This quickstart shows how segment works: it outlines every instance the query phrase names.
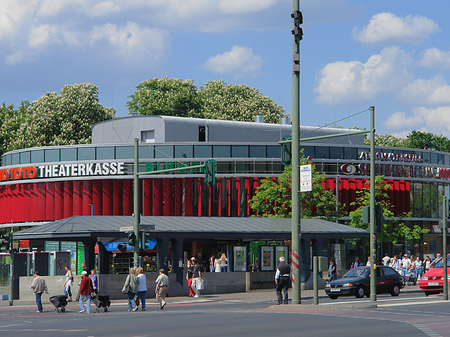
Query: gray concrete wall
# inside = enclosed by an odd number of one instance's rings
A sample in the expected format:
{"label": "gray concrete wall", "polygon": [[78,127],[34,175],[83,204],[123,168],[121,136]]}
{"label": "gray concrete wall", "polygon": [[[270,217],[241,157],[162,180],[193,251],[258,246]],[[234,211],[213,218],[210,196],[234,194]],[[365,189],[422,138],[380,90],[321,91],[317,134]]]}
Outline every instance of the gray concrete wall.
{"label": "gray concrete wall", "polygon": [[[227,272],[223,273],[203,273],[204,285],[205,289],[201,291],[201,294],[209,294],[228,293],[243,292],[254,289],[269,289],[274,287],[274,272],[254,272],[250,273],[244,272]],[[123,274],[119,275],[102,274],[97,276],[99,277],[99,285],[100,293],[110,295],[112,299],[125,299],[126,295],[122,294],[121,291],[127,275]],[[65,276],[43,276],[47,284],[50,295],[42,295],[46,302],[49,296],[64,294],[63,285],[65,280]],[[34,300],[35,298],[30,286],[34,277],[20,277],[19,284],[19,292],[20,300]],[[170,274],[169,296],[183,296],[189,293],[186,278],[182,286],[175,281],[176,274]],[[157,276],[156,272],[146,274],[147,288],[147,298],[155,298],[155,281]],[[79,289],[78,283],[80,279],[75,279],[72,288],[74,299]]]}

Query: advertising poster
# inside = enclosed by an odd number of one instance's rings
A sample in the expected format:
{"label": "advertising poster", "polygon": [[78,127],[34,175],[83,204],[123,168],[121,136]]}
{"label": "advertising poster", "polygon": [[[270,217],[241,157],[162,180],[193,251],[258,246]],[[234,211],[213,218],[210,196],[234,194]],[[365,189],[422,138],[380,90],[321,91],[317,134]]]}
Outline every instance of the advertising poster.
{"label": "advertising poster", "polygon": [[288,252],[288,247],[286,246],[277,246],[276,249],[276,261],[278,264],[279,259],[281,256],[285,257],[285,261],[288,263],[289,263]]}
{"label": "advertising poster", "polygon": [[261,259],[262,257],[261,266],[261,270],[264,271],[273,271],[274,269],[274,246],[261,246]]}
{"label": "advertising poster", "polygon": [[233,246],[234,254],[234,271],[246,271],[246,247],[244,246],[235,246],[234,248]]}

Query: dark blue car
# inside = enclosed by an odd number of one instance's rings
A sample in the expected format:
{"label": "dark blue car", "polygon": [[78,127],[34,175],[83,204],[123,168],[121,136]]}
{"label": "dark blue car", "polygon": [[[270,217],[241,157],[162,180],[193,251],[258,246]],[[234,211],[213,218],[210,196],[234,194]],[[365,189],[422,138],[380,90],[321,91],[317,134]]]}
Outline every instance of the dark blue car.
{"label": "dark blue car", "polygon": [[[325,289],[326,294],[332,299],[336,299],[340,296],[355,296],[358,298],[362,298],[365,294],[368,298],[370,295],[370,267],[366,266],[362,267],[353,268],[340,279],[327,283]],[[400,290],[404,285],[403,280],[400,274],[390,267],[377,265],[375,270],[376,272],[376,293],[389,293],[393,296],[397,296],[400,294]]]}

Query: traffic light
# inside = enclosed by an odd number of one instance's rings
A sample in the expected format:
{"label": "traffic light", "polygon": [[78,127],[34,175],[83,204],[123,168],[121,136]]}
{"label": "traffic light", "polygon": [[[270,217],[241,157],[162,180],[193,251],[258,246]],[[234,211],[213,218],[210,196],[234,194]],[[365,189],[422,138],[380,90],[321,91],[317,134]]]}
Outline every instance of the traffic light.
{"label": "traffic light", "polygon": [[297,43],[301,40],[302,40],[303,32],[302,27],[301,29],[300,25],[303,24],[303,16],[301,11],[297,10],[291,14],[291,16],[294,20],[294,26],[292,32],[292,33],[294,36]]}
{"label": "traffic light", "polygon": [[119,243],[117,247],[120,252],[125,253],[127,250],[127,245],[123,243]]}
{"label": "traffic light", "polygon": [[5,234],[1,234],[0,237],[0,253],[1,251],[5,252],[9,252],[11,249],[12,240],[12,236],[11,233],[7,233]]}
{"label": "traffic light", "polygon": [[215,183],[215,160],[207,160],[205,164],[205,181],[207,185],[214,185]]}
{"label": "traffic light", "polygon": [[133,247],[135,244],[136,239],[136,235],[132,232],[131,231],[128,235],[128,245]]}

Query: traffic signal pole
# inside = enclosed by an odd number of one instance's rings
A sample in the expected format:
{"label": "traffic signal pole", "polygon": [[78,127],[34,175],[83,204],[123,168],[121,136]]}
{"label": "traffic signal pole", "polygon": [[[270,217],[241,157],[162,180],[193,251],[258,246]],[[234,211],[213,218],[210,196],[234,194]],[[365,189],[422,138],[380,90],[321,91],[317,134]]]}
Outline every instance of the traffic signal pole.
{"label": "traffic signal pole", "polygon": [[448,295],[448,287],[447,256],[447,227],[448,207],[449,207],[448,203],[448,199],[445,195],[443,198],[443,224],[442,228],[443,234],[443,252],[442,256],[443,268],[443,292],[444,300],[448,300],[449,296]]}
{"label": "traffic signal pole", "polygon": [[134,216],[134,223],[133,230],[135,237],[133,251],[133,263],[135,268],[138,267],[139,262],[138,259],[139,244],[140,240],[139,229],[140,220],[139,201],[139,178],[138,174],[139,170],[139,154],[138,147],[139,139],[135,137],[134,142],[134,185],[133,192]]}
{"label": "traffic signal pole", "polygon": [[370,121],[370,133],[371,137],[370,146],[370,260],[371,264],[370,269],[370,301],[375,303],[376,299],[376,248],[375,225],[375,210],[376,206],[375,193],[375,107],[371,105],[370,110]]}

